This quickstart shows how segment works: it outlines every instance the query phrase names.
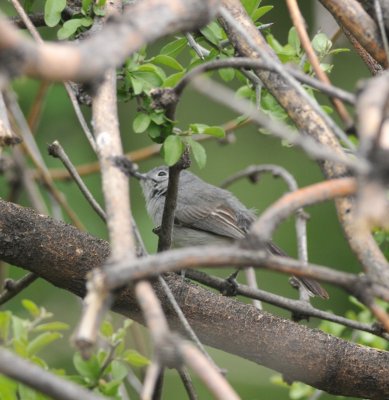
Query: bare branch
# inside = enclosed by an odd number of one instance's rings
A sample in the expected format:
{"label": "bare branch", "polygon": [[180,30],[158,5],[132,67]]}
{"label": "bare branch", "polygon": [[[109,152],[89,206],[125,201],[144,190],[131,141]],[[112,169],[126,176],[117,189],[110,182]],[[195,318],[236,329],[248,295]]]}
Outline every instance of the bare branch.
{"label": "bare branch", "polygon": [[78,45],[47,43],[38,45],[27,39],[16,30],[14,26],[4,18],[0,18],[0,58],[3,62],[2,69],[12,76],[16,73],[14,66],[4,61],[13,59],[12,55],[16,55],[19,62],[17,72],[50,80],[65,81],[69,80],[78,81],[85,81],[102,77],[108,69],[118,66],[123,63],[126,57],[144,45],[168,34],[183,31],[193,31],[209,22],[215,15],[218,9],[218,0],[207,1],[203,0],[194,2],[189,0],[149,0],[140,2],[126,8],[122,15],[114,18],[114,23],[107,24],[102,31],[87,39]]}
{"label": "bare branch", "polygon": [[[389,353],[355,345],[316,330],[311,330],[297,324],[257,310],[253,307],[208,291],[200,287],[191,285],[177,276],[168,276],[168,283],[185,315],[202,342],[267,366],[284,374],[287,379],[302,381],[329,392],[357,397],[384,398],[389,395],[388,373]],[[0,238],[0,258],[9,262],[37,273],[55,285],[69,290],[78,295],[85,295],[85,276],[92,266],[101,265],[108,256],[109,246],[106,242],[80,232],[73,227],[13,204],[0,201],[0,224],[2,231]],[[132,290],[126,289],[119,292],[114,305],[115,310],[137,321],[143,320]],[[172,328],[181,330],[181,323],[172,309],[164,301],[164,306]],[[328,371],[333,371],[333,365],[337,365],[337,369],[328,381]],[[163,295],[156,284],[156,288],[163,299]],[[166,256],[162,252],[158,257]],[[374,383],[370,379],[375,376]],[[40,246],[42,242],[48,245]]]}
{"label": "bare branch", "polygon": [[0,348],[0,372],[10,378],[15,379],[49,396],[59,400],[72,400],[76,399],[95,400],[103,400],[107,398],[85,389],[66,379],[62,378],[39,367],[34,363],[28,361],[18,357],[4,348]]}

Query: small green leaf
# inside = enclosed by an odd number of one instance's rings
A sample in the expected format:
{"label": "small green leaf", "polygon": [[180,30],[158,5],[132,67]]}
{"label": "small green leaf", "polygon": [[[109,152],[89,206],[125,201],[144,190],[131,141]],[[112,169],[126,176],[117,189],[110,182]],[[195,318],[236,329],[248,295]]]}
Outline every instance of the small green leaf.
{"label": "small green leaf", "polygon": [[205,38],[210,42],[217,46],[218,45],[220,41],[224,39],[223,31],[221,27],[217,22],[213,21],[203,28],[200,31]]}
{"label": "small green leaf", "polygon": [[235,75],[235,70],[232,68],[222,68],[224,69],[219,69],[218,74],[219,72],[220,77],[226,82],[228,82],[234,79]]}
{"label": "small green leaf", "polygon": [[133,129],[135,133],[141,133],[145,131],[149,127],[151,120],[150,116],[148,114],[144,113],[138,113],[135,118],[133,122]]}
{"label": "small green leaf", "polygon": [[110,370],[111,372],[112,378],[115,380],[123,380],[128,374],[128,367],[123,363],[119,361],[113,360],[115,361],[112,361]]}
{"label": "small green leaf", "polygon": [[225,136],[225,131],[222,127],[218,126],[212,126],[205,128],[203,133],[209,135],[219,138],[224,138]]}
{"label": "small green leaf", "polygon": [[92,0],[82,0],[82,12],[83,10],[84,14],[87,14],[89,11],[90,7],[92,3]]}
{"label": "small green leaf", "polygon": [[294,52],[296,55],[299,54],[301,46],[299,37],[295,28],[296,27],[292,27],[289,31],[288,38],[288,44],[293,48]]}
{"label": "small green leaf", "polygon": [[314,37],[312,41],[312,45],[314,49],[318,52],[318,54],[323,56],[324,55],[328,53],[332,46],[332,43],[330,39],[323,33],[319,33],[314,36]]}
{"label": "small green leaf", "polygon": [[164,124],[164,123],[166,120],[164,113],[160,112],[158,113],[152,113],[150,116],[151,119],[155,124],[160,125]]}
{"label": "small green leaf", "polygon": [[67,39],[73,35],[80,27],[87,27],[91,26],[92,22],[91,18],[85,17],[87,18],[77,18],[66,21],[61,28],[57,31],[57,36],[59,40],[63,40]]}
{"label": "small green leaf", "polygon": [[134,95],[138,95],[143,92],[144,86],[143,81],[132,76],[131,75],[130,79],[134,94]]}
{"label": "small green leaf", "polygon": [[28,321],[22,319],[14,315],[12,315],[12,332],[14,340],[16,339],[20,339],[26,341],[27,341],[28,333],[28,329],[27,327]]}
{"label": "small green leaf", "polygon": [[46,331],[54,331],[67,330],[69,329],[69,325],[65,323],[57,321],[53,322],[38,325],[33,329],[35,332]]}
{"label": "small green leaf", "polygon": [[208,125],[199,123],[189,124],[189,128],[193,133],[197,133],[201,134],[204,133],[205,129],[209,127]]}
{"label": "small green leaf", "polygon": [[259,5],[260,1],[256,0],[243,0],[242,3],[247,13],[247,14],[251,16],[255,10],[256,10]]}
{"label": "small green leaf", "polygon": [[165,161],[168,166],[171,166],[175,164],[180,158],[184,150],[184,145],[180,137],[176,135],[172,135],[168,136],[164,142],[162,147],[163,155]]}
{"label": "small green leaf", "polygon": [[44,19],[47,26],[52,27],[56,26],[60,21],[61,19],[61,14],[64,9],[65,9],[66,5],[66,0],[46,0],[45,6],[44,9]]}
{"label": "small green leaf", "polygon": [[99,383],[99,389],[101,393],[114,399],[121,399],[121,395],[120,397],[114,397],[119,395],[119,390],[121,383],[122,385],[122,380],[110,380],[112,381]]}
{"label": "small green leaf", "polygon": [[161,134],[161,127],[153,123],[151,123],[147,130],[147,133],[152,140],[154,140],[158,138],[160,138]]}
{"label": "small green leaf", "polygon": [[171,68],[179,71],[183,71],[184,69],[182,65],[176,60],[172,57],[167,55],[161,54],[155,57],[154,57],[152,61],[155,63],[167,66]]}
{"label": "small green leaf", "polygon": [[63,336],[60,333],[56,332],[44,332],[35,338],[28,344],[27,349],[28,353],[30,356],[35,354],[48,345],[54,341],[59,339]]}
{"label": "small green leaf", "polygon": [[22,301],[22,305],[30,314],[32,316],[35,318],[39,317],[41,313],[41,311],[39,307],[33,302],[27,299],[23,299]]}
{"label": "small green leaf", "polygon": [[110,338],[113,335],[114,331],[112,324],[108,321],[104,320],[101,327],[101,332],[106,338]]}
{"label": "small green leaf", "polygon": [[1,395],[2,395],[1,399],[7,400],[11,400],[18,399],[17,392],[17,386],[18,386],[17,382],[6,377],[2,375],[0,375],[0,381]]}
{"label": "small green leaf", "polygon": [[274,8],[270,5],[267,6],[263,6],[254,11],[255,12],[251,15],[253,22],[255,22]]}
{"label": "small green leaf", "polygon": [[93,381],[94,381],[99,378],[100,372],[100,366],[98,362],[97,358],[94,354],[89,360],[84,360],[80,354],[81,353],[75,353],[73,359],[73,363],[76,369],[80,375]]}
{"label": "small green leaf", "polygon": [[2,311],[4,312],[0,312],[0,344],[5,343],[8,339],[11,321],[12,315],[13,314],[9,311]]}
{"label": "small green leaf", "polygon": [[186,72],[179,72],[169,76],[163,83],[163,87],[173,87],[184,77],[185,73]]}
{"label": "small green leaf", "polygon": [[193,156],[197,164],[198,164],[199,168],[203,168],[206,164],[206,152],[204,148],[200,143],[193,140],[190,140],[190,145]]}
{"label": "small green leaf", "polygon": [[122,357],[123,360],[136,367],[142,367],[146,366],[150,364],[150,360],[135,350],[131,349],[125,352]]}
{"label": "small green leaf", "polygon": [[172,56],[170,57],[175,57],[187,46],[187,42],[186,38],[181,38],[171,42],[166,45],[160,50],[160,54],[165,55]]}

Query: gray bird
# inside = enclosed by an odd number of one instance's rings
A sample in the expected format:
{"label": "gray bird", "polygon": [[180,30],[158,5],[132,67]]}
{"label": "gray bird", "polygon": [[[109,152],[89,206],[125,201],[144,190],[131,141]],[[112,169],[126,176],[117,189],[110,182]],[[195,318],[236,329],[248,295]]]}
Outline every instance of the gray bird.
{"label": "gray bird", "polygon": [[[229,244],[233,241],[244,238],[255,218],[254,213],[245,207],[231,192],[217,187],[206,182],[187,170],[183,170],[180,174],[177,203],[172,240],[174,247],[186,247],[196,245],[216,244],[223,245]],[[163,210],[168,186],[169,170],[166,166],[159,166],[151,170],[140,179],[141,185],[146,202],[147,211],[157,228],[161,225]],[[317,282],[307,278],[298,278],[312,295],[316,295],[325,299],[329,298],[328,292]],[[284,252],[273,243],[268,243],[268,249],[271,254],[286,256]]]}

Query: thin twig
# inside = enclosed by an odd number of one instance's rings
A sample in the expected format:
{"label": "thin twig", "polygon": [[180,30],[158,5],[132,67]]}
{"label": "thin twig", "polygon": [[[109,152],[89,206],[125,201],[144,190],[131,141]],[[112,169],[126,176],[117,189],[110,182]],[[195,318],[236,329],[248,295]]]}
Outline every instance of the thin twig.
{"label": "thin twig", "polygon": [[198,400],[198,396],[194,387],[193,383],[189,374],[186,368],[180,368],[178,371],[180,377],[183,384],[188,395],[188,399],[191,400]]}
{"label": "thin twig", "polygon": [[[232,58],[209,61],[198,66],[189,71],[177,84],[174,88],[176,95],[180,96],[185,88],[195,76],[211,70],[231,67],[232,68],[258,68],[276,72],[279,70],[274,65],[265,60],[254,59],[245,57],[240,57],[238,58]],[[334,86],[330,83],[323,83],[316,79],[311,77],[292,67],[286,65],[285,68],[291,75],[299,81],[315,88],[332,97],[338,98],[354,106],[356,100],[353,94],[342,89]]]}
{"label": "thin twig", "polygon": [[[80,124],[93,150],[96,152],[96,144],[93,136],[88,126],[80,108],[77,99],[69,82],[64,82],[64,87],[67,92]],[[23,21],[28,30],[33,37],[36,42],[40,44],[44,43],[38,31],[23,8],[20,4],[18,0],[11,0],[14,7]]]}
{"label": "thin twig", "polygon": [[92,207],[104,222],[106,221],[106,213],[94,198],[92,194],[82,180],[74,166],[65,152],[63,148],[58,141],[54,141],[48,148],[50,155],[60,159],[76,183],[82,193],[86,199]]}
{"label": "thin twig", "polygon": [[215,365],[214,361],[206,350],[194,331],[190,325],[186,317],[179,306],[170,288],[163,277],[159,275],[158,280],[168,299],[173,308],[177,315],[184,329],[188,336],[197,346],[207,358],[209,362]]}
{"label": "thin twig", "polygon": [[355,150],[355,146],[346,135],[336,124],[322,109],[318,104],[301,86],[279,62],[275,60],[267,53],[261,49],[247,31],[246,28],[238,23],[226,7],[221,7],[220,14],[224,21],[235,29],[241,35],[242,35],[253,50],[258,53],[261,57],[274,66],[277,72],[305,101],[342,142],[351,150]]}
{"label": "thin twig", "polygon": [[207,78],[202,77],[198,77],[193,80],[192,84],[195,89],[206,96],[244,115],[246,115],[256,124],[261,128],[270,131],[273,135],[290,143],[300,147],[311,157],[315,159],[331,161],[345,166],[355,171],[364,172],[368,171],[368,165],[366,161],[362,159],[354,159],[336,152],[325,146],[308,136],[300,135],[295,133],[285,124],[278,120],[271,118],[260,110],[256,109],[251,102],[243,99],[236,98],[234,92]]}
{"label": "thin twig", "polygon": [[158,380],[159,375],[162,369],[162,368],[158,361],[154,360],[153,360],[147,369],[146,375],[143,386],[141,394],[141,399],[144,400],[152,400],[155,387]]}
{"label": "thin twig", "polygon": [[203,356],[197,348],[190,344],[183,341],[180,345],[180,351],[183,357],[184,362],[197,374],[210,390],[215,398],[221,400],[239,400],[240,398],[223,377],[216,368],[208,364]]}
{"label": "thin twig", "polygon": [[86,389],[68,380],[37,366],[36,364],[21,358],[4,348],[0,348],[0,373],[12,379],[14,379],[37,390],[46,395],[59,400],[72,400],[76,399],[91,400],[106,400],[107,398]]}
{"label": "thin twig", "polygon": [[20,134],[23,139],[23,143],[31,159],[35,166],[39,171],[40,176],[43,180],[44,184],[50,192],[54,198],[61,206],[65,211],[71,220],[73,224],[81,230],[85,230],[85,228],[72,208],[70,207],[62,193],[55,187],[47,167],[37,145],[33,135],[17,102],[13,93],[7,92],[7,101],[9,109],[18,125]]}
{"label": "thin twig", "polygon": [[[389,340],[389,334],[385,332],[376,324],[369,324],[349,319],[336,315],[331,312],[323,311],[315,308],[310,304],[304,301],[291,299],[259,289],[253,289],[238,283],[236,287],[236,291],[237,295],[244,296],[248,298],[257,299],[269,304],[276,306],[289,311],[295,314],[302,315],[308,318],[317,318],[321,320],[325,320],[343,325],[350,328],[370,333]],[[207,274],[201,271],[192,269],[187,271],[187,277],[202,284],[221,291],[225,288],[225,279]]]}
{"label": "thin twig", "polygon": [[27,287],[33,283],[38,277],[38,276],[33,273],[28,273],[23,277],[16,281],[6,280],[4,285],[5,289],[0,295],[0,305],[5,303],[14,297]]}
{"label": "thin twig", "polygon": [[[300,39],[301,43],[314,70],[318,78],[323,82],[330,85],[330,81],[327,75],[323,70],[320,64],[320,62],[315,52],[311,43],[307,32],[304,24],[304,20],[298,5],[297,0],[287,0],[286,3],[288,7],[291,18],[294,26]],[[331,98],[331,101],[347,128],[351,127],[353,125],[353,121],[343,103],[337,99]]]}

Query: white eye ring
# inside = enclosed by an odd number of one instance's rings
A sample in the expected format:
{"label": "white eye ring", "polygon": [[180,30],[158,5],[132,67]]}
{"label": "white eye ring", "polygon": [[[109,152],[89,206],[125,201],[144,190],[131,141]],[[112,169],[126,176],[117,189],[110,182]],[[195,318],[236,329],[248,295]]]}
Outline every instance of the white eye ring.
{"label": "white eye ring", "polygon": [[167,174],[167,172],[165,171],[159,171],[157,175],[158,176],[160,177],[168,175]]}

